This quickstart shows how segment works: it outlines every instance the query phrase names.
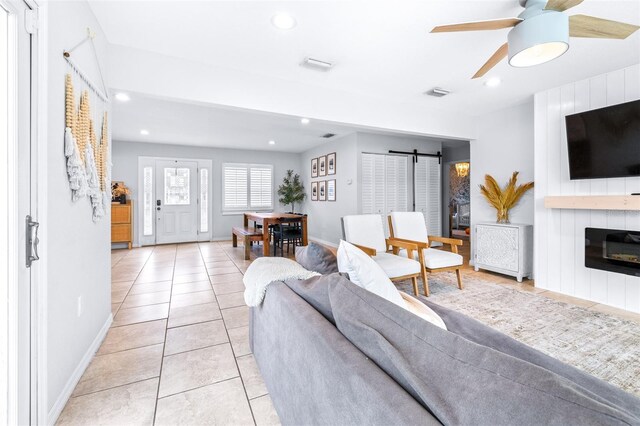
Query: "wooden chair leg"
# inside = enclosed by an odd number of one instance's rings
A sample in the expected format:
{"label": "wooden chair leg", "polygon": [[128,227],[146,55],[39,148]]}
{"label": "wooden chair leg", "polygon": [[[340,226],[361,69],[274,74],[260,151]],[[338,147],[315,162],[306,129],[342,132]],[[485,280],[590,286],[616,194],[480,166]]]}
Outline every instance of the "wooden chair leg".
{"label": "wooden chair leg", "polygon": [[236,234],[232,234],[232,245],[233,247],[237,247],[237,236]]}
{"label": "wooden chair leg", "polygon": [[422,282],[423,280],[424,293],[427,298],[430,294],[429,287],[426,269],[423,265],[422,267],[421,274]]}
{"label": "wooden chair leg", "polygon": [[463,289],[463,285],[461,276],[461,272],[460,269],[456,269],[456,274],[457,278],[458,286],[459,289]]}
{"label": "wooden chair leg", "polygon": [[413,286],[414,294],[416,296],[420,295],[419,294],[417,279],[415,276],[411,278]]}
{"label": "wooden chair leg", "polygon": [[250,244],[249,237],[245,237],[244,240],[244,258],[245,260],[249,260],[250,258],[250,248],[251,248]]}

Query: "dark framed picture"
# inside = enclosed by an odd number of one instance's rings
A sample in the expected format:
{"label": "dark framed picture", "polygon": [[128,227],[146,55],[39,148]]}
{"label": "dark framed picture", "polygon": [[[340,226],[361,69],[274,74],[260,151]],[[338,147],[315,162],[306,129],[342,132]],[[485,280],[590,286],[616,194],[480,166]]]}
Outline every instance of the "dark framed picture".
{"label": "dark framed picture", "polygon": [[318,176],[326,176],[327,174],[326,162],[327,156],[320,156],[318,160],[318,167],[319,171]]}
{"label": "dark framed picture", "polygon": [[332,180],[328,180],[326,185],[327,201],[336,201],[336,181],[337,180],[333,179]]}
{"label": "dark framed picture", "polygon": [[311,177],[313,178],[318,177],[318,158],[313,158],[311,161]]}
{"label": "dark framed picture", "polygon": [[326,181],[319,181],[318,184],[319,200],[322,201],[326,201]]}
{"label": "dark framed picture", "polygon": [[318,182],[312,182],[311,185],[311,200],[313,201],[317,201],[318,199]]}
{"label": "dark framed picture", "polygon": [[335,175],[336,173],[336,152],[327,155],[327,175]]}

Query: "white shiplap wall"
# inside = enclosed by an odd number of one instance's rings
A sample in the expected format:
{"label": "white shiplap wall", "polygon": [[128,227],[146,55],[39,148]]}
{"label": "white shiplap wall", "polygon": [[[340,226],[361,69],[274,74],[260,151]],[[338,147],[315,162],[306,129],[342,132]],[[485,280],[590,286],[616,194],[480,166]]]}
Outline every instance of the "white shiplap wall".
{"label": "white shiplap wall", "polygon": [[536,286],[546,289],[640,313],[640,277],[589,269],[584,266],[584,228],[589,227],[636,230],[640,232],[640,212],[622,211],[544,209],[544,197],[548,195],[622,195],[640,191],[640,177],[608,179],[580,180],[571,181],[569,177],[566,136],[564,121],[565,115],[603,107],[629,101],[640,99],[640,64],[634,66],[535,94],[535,270]]}

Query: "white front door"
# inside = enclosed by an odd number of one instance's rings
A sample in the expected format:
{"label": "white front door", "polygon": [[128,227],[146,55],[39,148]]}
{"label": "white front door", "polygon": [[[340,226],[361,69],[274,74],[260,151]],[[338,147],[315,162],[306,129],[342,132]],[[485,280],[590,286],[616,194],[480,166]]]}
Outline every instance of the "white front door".
{"label": "white front door", "polygon": [[157,160],[156,165],[156,218],[157,224],[156,244],[189,242],[198,241],[198,187],[197,162],[193,161],[165,160]]}

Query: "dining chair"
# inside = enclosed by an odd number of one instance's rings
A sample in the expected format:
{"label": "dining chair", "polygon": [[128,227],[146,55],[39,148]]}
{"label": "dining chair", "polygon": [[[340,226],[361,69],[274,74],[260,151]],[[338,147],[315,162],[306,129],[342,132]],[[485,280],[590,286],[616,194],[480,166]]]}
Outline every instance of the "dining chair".
{"label": "dining chair", "polygon": [[274,251],[274,256],[277,255],[277,248],[280,248],[282,256],[284,256],[284,245],[286,242],[287,248],[287,253],[289,253],[291,244],[293,244],[294,253],[296,245],[302,245],[303,232],[302,229],[302,218],[283,218],[273,227],[272,231]]}
{"label": "dining chair", "polygon": [[[388,218],[391,237],[403,241],[414,243],[419,248],[413,254],[406,251],[399,251],[401,255],[418,260],[421,266],[421,275],[424,287],[425,295],[429,297],[429,289],[427,273],[450,271],[455,271],[459,289],[463,289],[460,267],[463,265],[463,257],[458,254],[457,247],[463,244],[463,240],[428,235],[425,219],[421,212],[391,212]],[[451,246],[451,251],[431,248],[431,242],[439,242]]]}
{"label": "dining chair", "polygon": [[[419,262],[413,259],[413,252],[418,250],[417,245],[411,242],[398,240],[393,238],[386,238],[381,215],[373,214],[369,215],[350,215],[342,217],[343,235],[345,240],[361,249],[370,256],[384,271],[392,281],[411,279],[415,295],[418,295],[418,288],[417,279],[421,273],[421,267]],[[399,250],[404,250],[410,253],[410,257],[398,255]],[[388,247],[393,247],[390,253]]]}

